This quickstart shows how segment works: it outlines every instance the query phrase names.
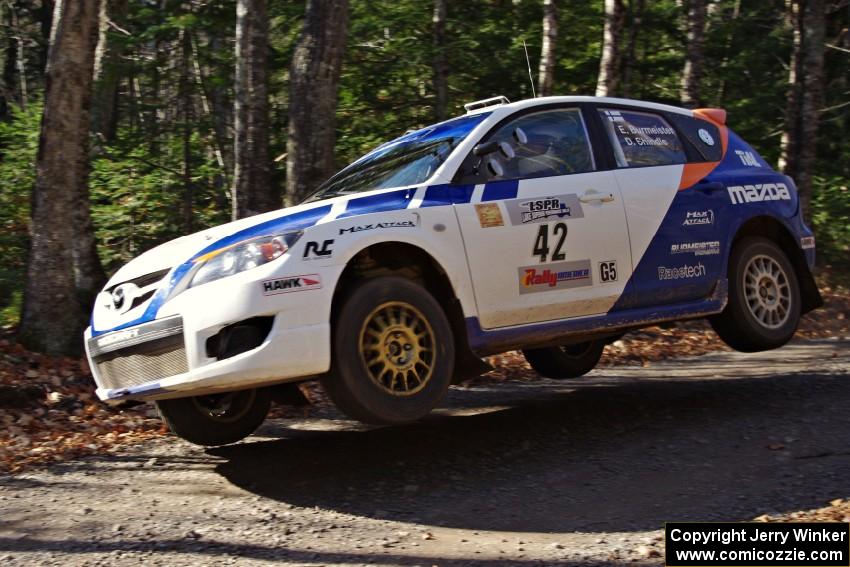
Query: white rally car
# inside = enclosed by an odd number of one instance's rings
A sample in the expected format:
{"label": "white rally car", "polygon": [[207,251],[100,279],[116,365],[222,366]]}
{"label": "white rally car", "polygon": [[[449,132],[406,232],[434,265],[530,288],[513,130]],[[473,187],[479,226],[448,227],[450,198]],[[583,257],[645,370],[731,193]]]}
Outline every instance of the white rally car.
{"label": "white rally car", "polygon": [[171,430],[191,442],[210,445],[230,443],[249,435],[264,419],[276,388],[318,376],[340,410],[362,422],[396,424],[421,418],[438,404],[452,381],[487,369],[479,357],[520,348],[534,369],[551,378],[577,377],[593,369],[606,344],[631,329],[666,321],[708,316],[723,341],[742,351],[776,348],[792,338],[801,314],[822,304],[812,276],[814,237],[802,220],[794,181],[772,169],[757,152],[726,127],[724,110],[690,110],[631,100],[585,97],[548,97],[512,103],[499,97],[467,105],[466,115],[407,134],[381,146],[336,174],[302,205],[237,221],[172,241],[148,251],[119,270],[98,297],[85,341],[100,398],[109,402],[154,400]]}

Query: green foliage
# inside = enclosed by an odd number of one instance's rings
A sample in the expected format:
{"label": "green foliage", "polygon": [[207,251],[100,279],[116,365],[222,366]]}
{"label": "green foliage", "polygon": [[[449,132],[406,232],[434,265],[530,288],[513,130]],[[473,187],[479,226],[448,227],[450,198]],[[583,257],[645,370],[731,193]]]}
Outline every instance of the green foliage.
{"label": "green foliage", "polygon": [[25,110],[13,106],[9,122],[0,122],[0,258],[4,258],[0,266],[0,323],[9,322],[9,314],[5,311],[15,313],[15,292],[20,289],[25,273],[28,244],[28,231],[30,195],[35,179],[35,170],[41,114],[41,105],[33,104]]}
{"label": "green foliage", "polygon": [[831,178],[817,177],[815,181],[815,190],[811,204],[812,226],[815,233],[819,254],[825,262],[819,262],[832,265],[846,272],[850,267],[850,179],[835,177]]}
{"label": "green foliage", "polygon": [[[108,272],[145,250],[183,234],[227,221],[230,215],[229,187],[232,177],[235,0],[163,2],[130,2],[126,22],[108,35],[121,52],[117,99],[118,135],[113,141],[93,143],[91,179],[92,214],[102,257]],[[419,0],[352,0],[349,36],[341,80],[337,118],[337,164],[340,168],[385,140],[434,121],[432,2]],[[783,0],[756,2],[713,0],[705,40],[704,105],[726,107],[730,125],[773,163],[778,158],[785,103],[791,38]],[[449,115],[461,114],[464,102],[502,94],[515,101],[532,96],[523,42],[527,44],[533,76],[536,80],[542,39],[541,0],[470,0],[449,3],[445,50],[449,71]],[[28,240],[29,194],[34,182],[41,107],[31,102],[40,98],[43,76],[31,60],[28,71],[31,104],[0,118],[0,322],[11,309],[23,278]],[[847,265],[850,237],[850,146],[845,142],[850,123],[850,107],[846,100],[850,82],[845,51],[827,49],[825,97],[818,148],[818,180],[811,204],[821,257],[836,265]],[[630,81],[621,84],[620,95],[677,104],[686,43],[682,2],[666,0],[640,2],[628,0],[623,49],[631,45],[628,24],[640,18],[641,26],[634,39]],[[596,86],[603,27],[602,1],[559,0],[554,94],[593,94]],[[283,155],[287,142],[289,65],[304,15],[304,2],[269,2],[271,155]],[[847,23],[846,9],[827,18],[827,42],[839,42]],[[274,183],[284,186],[285,161],[275,162]]]}

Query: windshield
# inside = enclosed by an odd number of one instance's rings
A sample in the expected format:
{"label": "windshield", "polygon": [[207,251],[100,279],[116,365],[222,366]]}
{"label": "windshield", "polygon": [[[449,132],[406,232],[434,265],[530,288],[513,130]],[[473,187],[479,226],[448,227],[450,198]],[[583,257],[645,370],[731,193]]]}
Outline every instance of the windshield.
{"label": "windshield", "polygon": [[326,181],[307,201],[312,201],[371,190],[415,185],[423,182],[430,178],[462,140],[491,113],[482,113],[470,116],[464,116],[408,133],[390,142],[384,144],[359,159]]}

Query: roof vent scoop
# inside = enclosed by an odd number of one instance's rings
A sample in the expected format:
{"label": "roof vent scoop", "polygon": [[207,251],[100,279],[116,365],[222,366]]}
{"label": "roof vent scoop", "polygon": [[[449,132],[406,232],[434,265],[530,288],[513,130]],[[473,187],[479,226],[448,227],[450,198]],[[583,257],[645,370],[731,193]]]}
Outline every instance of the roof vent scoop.
{"label": "roof vent scoop", "polygon": [[496,106],[510,103],[510,100],[506,97],[501,95],[495,97],[471,102],[463,105],[467,113],[491,106]]}
{"label": "roof vent scoop", "polygon": [[726,121],[727,113],[725,109],[717,108],[701,108],[692,111],[697,115],[708,119],[720,125],[725,125]]}

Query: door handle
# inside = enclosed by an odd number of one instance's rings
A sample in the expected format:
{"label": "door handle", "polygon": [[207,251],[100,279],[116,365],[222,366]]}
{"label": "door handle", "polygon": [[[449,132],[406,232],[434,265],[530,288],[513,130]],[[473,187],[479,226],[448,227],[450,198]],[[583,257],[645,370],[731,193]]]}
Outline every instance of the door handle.
{"label": "door handle", "polygon": [[605,203],[613,202],[615,199],[613,193],[600,193],[593,189],[589,189],[578,199],[584,203],[598,202]]}

